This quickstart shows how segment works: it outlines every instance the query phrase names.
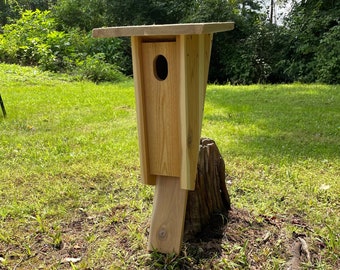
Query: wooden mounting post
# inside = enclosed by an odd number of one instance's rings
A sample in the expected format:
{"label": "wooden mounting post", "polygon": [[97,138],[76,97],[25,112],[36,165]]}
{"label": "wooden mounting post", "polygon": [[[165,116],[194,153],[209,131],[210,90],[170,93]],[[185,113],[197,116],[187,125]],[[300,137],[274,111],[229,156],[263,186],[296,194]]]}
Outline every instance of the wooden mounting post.
{"label": "wooden mounting post", "polygon": [[151,250],[155,249],[164,253],[179,252],[182,240],[188,190],[194,190],[197,166],[200,136],[202,123],[204,102],[209,66],[211,46],[213,33],[232,30],[235,24],[231,22],[223,22],[219,23],[207,23],[133,26],[98,28],[93,30],[93,36],[99,38],[131,36],[133,66],[138,128],[142,183],[156,185],[148,248]]}

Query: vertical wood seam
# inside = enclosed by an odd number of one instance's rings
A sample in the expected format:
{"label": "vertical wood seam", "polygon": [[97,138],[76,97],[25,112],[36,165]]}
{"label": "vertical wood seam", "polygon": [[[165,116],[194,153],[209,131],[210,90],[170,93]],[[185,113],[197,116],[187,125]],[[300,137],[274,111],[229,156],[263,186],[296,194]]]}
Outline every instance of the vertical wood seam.
{"label": "vertical wood seam", "polygon": [[141,166],[141,175],[142,183],[150,185],[156,185],[156,180],[155,176],[150,176],[149,162],[149,158],[147,138],[146,122],[145,115],[146,117],[145,106],[145,99],[143,89],[144,82],[143,79],[143,70],[141,67],[141,58],[142,60],[141,51],[141,37],[136,37],[132,36],[131,39],[132,54],[134,79],[135,89],[135,96],[137,116],[137,121],[139,141],[140,164]]}

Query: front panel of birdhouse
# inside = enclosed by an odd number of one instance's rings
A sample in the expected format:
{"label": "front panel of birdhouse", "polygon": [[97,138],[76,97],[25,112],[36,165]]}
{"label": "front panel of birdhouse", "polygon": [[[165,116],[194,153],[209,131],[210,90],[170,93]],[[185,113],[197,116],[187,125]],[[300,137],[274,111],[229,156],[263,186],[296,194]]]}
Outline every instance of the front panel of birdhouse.
{"label": "front panel of birdhouse", "polygon": [[133,59],[137,111],[139,134],[139,142],[141,166],[143,182],[147,184],[155,184],[156,176],[164,176],[179,177],[181,173],[181,141],[180,134],[179,67],[178,44],[175,37],[166,37],[132,37]]}
{"label": "front panel of birdhouse", "polygon": [[147,41],[142,43],[142,57],[143,87],[145,103],[146,132],[150,166],[150,174],[154,175],[173,176],[180,177],[180,155],[179,116],[178,63],[176,49],[176,42],[151,42]]}

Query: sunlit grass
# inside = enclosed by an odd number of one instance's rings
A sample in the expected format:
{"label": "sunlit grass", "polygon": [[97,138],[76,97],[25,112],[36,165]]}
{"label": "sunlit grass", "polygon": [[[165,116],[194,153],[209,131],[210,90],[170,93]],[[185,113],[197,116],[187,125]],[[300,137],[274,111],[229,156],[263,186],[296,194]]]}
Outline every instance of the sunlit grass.
{"label": "sunlit grass", "polygon": [[[340,96],[338,86],[313,85],[295,85],[260,86],[262,85],[240,87],[210,86],[207,96],[203,134],[216,140],[226,160],[228,173],[238,182],[230,188],[234,193],[243,186],[248,196],[235,196],[237,200],[260,200],[260,204],[256,202],[256,210],[263,204],[263,212],[276,207],[276,212],[282,212],[282,207],[302,208],[311,214],[310,218],[314,219],[315,211],[312,207],[339,207],[337,198],[340,193],[339,177],[340,129],[340,114],[339,110]],[[330,185],[329,190],[323,190],[321,185]],[[261,197],[253,194],[261,191]],[[328,201],[323,201],[322,197],[327,197]],[[339,219],[333,215],[333,220]]]}
{"label": "sunlit grass", "polygon": [[[145,250],[147,241],[148,221],[151,214],[153,188],[139,184],[139,162],[134,94],[132,79],[119,84],[95,84],[41,72],[35,69],[0,64],[0,89],[7,111],[7,119],[2,119],[0,111],[0,254],[4,265],[10,269],[19,262],[27,262],[22,269],[56,268],[61,259],[54,253],[60,242],[72,246],[84,248],[81,262],[77,264],[78,269],[95,268],[139,268],[151,259]],[[202,135],[215,140],[225,160],[228,177],[228,185],[233,207],[249,209],[260,220],[262,215],[289,219],[295,216],[303,217],[311,231],[309,236],[313,239],[322,238],[327,245],[318,265],[330,270],[339,251],[340,203],[340,159],[340,86],[292,84],[294,85],[208,86]],[[37,254],[31,254],[39,243],[44,243],[53,249],[49,262],[54,261],[54,265],[44,265]],[[182,258],[173,257],[157,258],[149,264],[161,264],[181,265]],[[239,265],[246,264],[244,254],[246,246],[230,246],[225,242],[226,249],[240,249]],[[268,260],[268,269],[274,264],[281,268],[284,262],[273,253]],[[81,222],[82,227],[78,237],[69,231]],[[285,227],[287,234],[302,229],[294,225]],[[223,257],[219,265],[232,268],[232,263]],[[197,268],[210,263],[205,260]]]}
{"label": "sunlit grass", "polygon": [[[275,217],[291,218],[297,215],[307,220],[311,229],[315,231],[315,237],[322,237],[333,240],[336,234],[336,250],[339,254],[340,202],[340,113],[339,109],[340,99],[339,86],[313,85],[304,85],[296,84],[291,85],[263,86],[259,85],[238,87],[210,86],[208,91],[205,112],[205,118],[203,128],[203,135],[213,138],[218,144],[226,162],[226,167],[232,183],[229,188],[234,206],[251,209],[257,213]],[[299,231],[299,227],[294,227],[291,231]]]}

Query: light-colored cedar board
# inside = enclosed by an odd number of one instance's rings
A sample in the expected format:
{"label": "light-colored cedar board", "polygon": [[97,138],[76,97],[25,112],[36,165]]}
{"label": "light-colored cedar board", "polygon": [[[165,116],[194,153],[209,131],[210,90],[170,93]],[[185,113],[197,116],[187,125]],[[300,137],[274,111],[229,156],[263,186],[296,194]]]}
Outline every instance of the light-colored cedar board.
{"label": "light-colored cedar board", "polygon": [[146,105],[145,94],[143,90],[144,78],[143,80],[144,75],[143,70],[144,72],[142,61],[142,39],[139,37],[131,37],[133,68],[134,77],[135,93],[137,115],[138,137],[139,145],[139,149],[141,169],[141,179],[142,183],[150,185],[156,185],[156,176],[150,174],[149,154],[148,147],[148,141],[146,129]]}
{"label": "light-colored cedar board", "polygon": [[97,28],[93,29],[92,33],[93,37],[98,38],[120,37],[129,36],[140,36],[175,35],[183,35],[204,34],[208,34],[212,33],[219,32],[229,31],[234,29],[234,22],[212,22],[208,23],[199,23],[177,24],[151,25],[125,26]]}
{"label": "light-colored cedar board", "polygon": [[149,239],[148,246],[148,250],[152,251],[155,250],[162,253],[172,253],[174,252],[178,254],[180,252],[183,235],[187,201],[188,191],[180,188],[180,183],[179,178],[173,177],[157,176],[152,215]]}
{"label": "light-colored cedar board", "polygon": [[[154,175],[173,176],[179,177],[181,169],[180,153],[179,116],[179,85],[178,80],[179,74],[177,48],[176,42],[146,42],[142,41],[142,65],[144,77],[143,78],[143,94],[145,101],[145,122],[147,126],[147,133],[150,173]],[[168,74],[165,80],[160,80],[156,78],[155,64],[156,56],[162,55],[167,59],[168,67]]]}
{"label": "light-colored cedar board", "polygon": [[203,79],[199,80],[200,84],[199,89],[203,89],[200,92],[200,103],[199,103],[201,107],[199,108],[200,116],[199,115],[200,122],[200,126],[199,130],[201,131],[203,118],[205,99],[206,91],[208,79],[209,70],[211,53],[213,38],[213,34],[208,34],[210,35],[204,35],[203,47],[202,45],[200,48],[200,54],[204,63],[203,65],[200,65],[200,69],[199,74],[203,74]]}
{"label": "light-colored cedar board", "polygon": [[181,80],[180,89],[180,111],[182,156],[181,175],[181,189],[195,190],[195,180],[197,172],[197,166],[199,149],[199,145],[202,123],[204,103],[209,65],[212,38],[212,34],[206,34],[204,35],[181,35],[179,43],[180,53],[180,76]]}

